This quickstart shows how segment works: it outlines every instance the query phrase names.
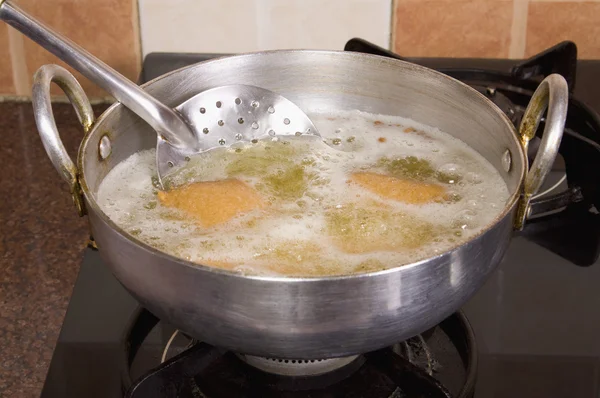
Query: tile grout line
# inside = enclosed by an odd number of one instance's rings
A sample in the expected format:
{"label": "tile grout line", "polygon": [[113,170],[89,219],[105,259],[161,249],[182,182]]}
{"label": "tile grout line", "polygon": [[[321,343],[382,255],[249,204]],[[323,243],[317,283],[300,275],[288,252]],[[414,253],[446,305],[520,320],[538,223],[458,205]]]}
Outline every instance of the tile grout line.
{"label": "tile grout line", "polygon": [[390,5],[391,9],[390,16],[390,27],[389,42],[388,49],[393,52],[395,52],[395,45],[394,47],[396,36],[396,4],[397,0],[392,0]]}
{"label": "tile grout line", "polygon": [[508,57],[512,59],[521,59],[525,57],[527,25],[529,0],[513,0],[513,12],[511,29],[510,34],[510,41]]}
{"label": "tile grout line", "polygon": [[139,0],[132,0],[132,23],[134,39],[134,51],[136,59],[136,62],[138,69],[136,72],[138,75],[141,73],[143,58],[143,45],[141,35],[141,24],[139,8]]}
{"label": "tile grout line", "polygon": [[15,94],[21,96],[31,96],[31,78],[28,71],[25,54],[24,43],[24,36],[13,28],[8,26],[8,35],[9,53],[11,62],[13,82],[15,90]]}

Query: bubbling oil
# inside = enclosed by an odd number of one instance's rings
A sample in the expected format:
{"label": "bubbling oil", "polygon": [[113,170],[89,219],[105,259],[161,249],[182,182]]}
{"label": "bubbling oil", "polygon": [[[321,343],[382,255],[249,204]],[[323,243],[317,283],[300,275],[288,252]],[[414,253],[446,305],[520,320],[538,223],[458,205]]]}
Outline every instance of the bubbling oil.
{"label": "bubbling oil", "polygon": [[101,208],[114,222],[139,240],[164,252],[193,262],[248,274],[296,276],[340,275],[374,271],[406,264],[441,253],[471,238],[492,222],[503,209],[509,197],[507,186],[492,165],[465,143],[439,130],[402,118],[352,111],[309,115],[323,137],[272,137],[258,142],[217,149],[195,157],[169,181],[170,190],[161,193],[156,187],[155,150],[140,151],[114,167],[101,183],[97,196]]}

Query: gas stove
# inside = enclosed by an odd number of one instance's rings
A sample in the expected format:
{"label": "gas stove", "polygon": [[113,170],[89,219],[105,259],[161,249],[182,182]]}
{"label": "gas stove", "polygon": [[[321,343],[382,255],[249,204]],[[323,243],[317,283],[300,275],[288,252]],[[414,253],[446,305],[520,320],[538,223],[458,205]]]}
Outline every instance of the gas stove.
{"label": "gas stove", "polygon": [[[209,398],[234,397],[387,397],[513,397],[598,397],[600,393],[600,299],[595,278],[600,277],[599,249],[600,245],[600,117],[600,83],[595,77],[600,71],[600,61],[577,61],[575,43],[563,42],[526,61],[467,59],[406,59],[438,70],[465,82],[493,100],[517,126],[530,96],[541,79],[551,73],[561,73],[568,81],[571,94],[568,118],[558,159],[532,211],[538,216],[512,242],[500,266],[478,293],[458,312],[426,332],[382,350],[344,358],[316,358],[312,360],[255,357],[227,351],[195,340],[140,307],[111,274],[91,242],[84,257],[41,397],[198,397]],[[152,53],[145,58],[140,82],[145,82],[166,72],[225,54],[190,54]],[[344,49],[404,59],[361,39],[351,39]],[[529,156],[535,156],[536,146],[532,141]]]}
{"label": "gas stove", "polygon": [[[386,398],[391,397],[472,397],[476,377],[477,359],[474,334],[464,314],[458,313],[448,318],[437,326],[415,337],[378,351],[348,357],[305,360],[266,358],[233,353],[194,340],[178,331],[161,324],[160,320],[144,309],[139,309],[130,320],[124,340],[123,385],[126,397],[136,398],[171,397],[207,397],[216,398],[239,397],[311,397],[315,398],[352,397]],[[171,335],[165,344],[160,338],[161,333],[167,336]]]}

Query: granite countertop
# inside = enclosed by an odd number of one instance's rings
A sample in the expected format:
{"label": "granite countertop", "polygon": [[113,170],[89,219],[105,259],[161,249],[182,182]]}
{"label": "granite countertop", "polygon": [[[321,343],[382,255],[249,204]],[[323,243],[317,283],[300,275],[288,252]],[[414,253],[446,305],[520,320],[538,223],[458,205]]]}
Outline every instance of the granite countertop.
{"label": "granite countertop", "polygon": [[[78,217],[67,186],[53,167],[44,150],[35,125],[31,102],[0,102],[0,133],[3,137],[0,154],[5,169],[1,172],[0,240],[0,397],[28,397],[39,396],[77,275],[88,237],[87,219]],[[84,133],[70,104],[54,104],[55,118],[65,146],[71,155],[75,155]],[[94,106],[96,117],[105,109],[106,105]]]}

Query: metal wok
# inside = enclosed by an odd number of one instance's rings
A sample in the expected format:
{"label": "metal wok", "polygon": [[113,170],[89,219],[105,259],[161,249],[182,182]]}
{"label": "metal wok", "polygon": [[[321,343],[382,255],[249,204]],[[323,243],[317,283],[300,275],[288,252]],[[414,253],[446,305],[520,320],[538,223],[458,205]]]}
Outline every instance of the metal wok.
{"label": "metal wok", "polygon": [[[38,127],[44,145],[55,167],[70,186],[79,214],[88,216],[92,232],[101,254],[115,276],[142,305],[159,317],[200,340],[245,354],[282,358],[312,359],[345,356],[377,349],[412,336],[438,323],[463,305],[482,285],[501,259],[515,230],[521,229],[527,218],[531,198],[538,190],[556,155],[565,123],[568,97],[567,84],[560,75],[551,75],[543,81],[531,102],[518,133],[501,110],[479,93],[458,81],[424,67],[392,59],[357,53],[316,51],[274,51],[226,57],[201,63],[167,74],[145,85],[146,90],[167,105],[174,106],[201,91],[217,86],[240,83],[254,85],[278,92],[309,112],[313,110],[358,110],[407,117],[440,129],[459,138],[483,155],[501,174],[512,194],[504,209],[492,224],[471,240],[440,255],[418,262],[371,273],[340,277],[296,278],[247,276],[196,264],[164,254],[139,241],[111,221],[97,205],[96,193],[102,180],[114,166],[135,152],[156,146],[156,135],[149,126],[121,104],[115,104],[95,120],[85,94],[72,76],[62,68],[52,65],[43,66],[35,76],[33,103]],[[85,133],[75,164],[68,156],[61,143],[51,110],[49,88],[52,81],[57,82],[69,96],[83,123]],[[548,112],[541,146],[529,172],[526,157],[527,142],[533,137],[546,107]]]}

